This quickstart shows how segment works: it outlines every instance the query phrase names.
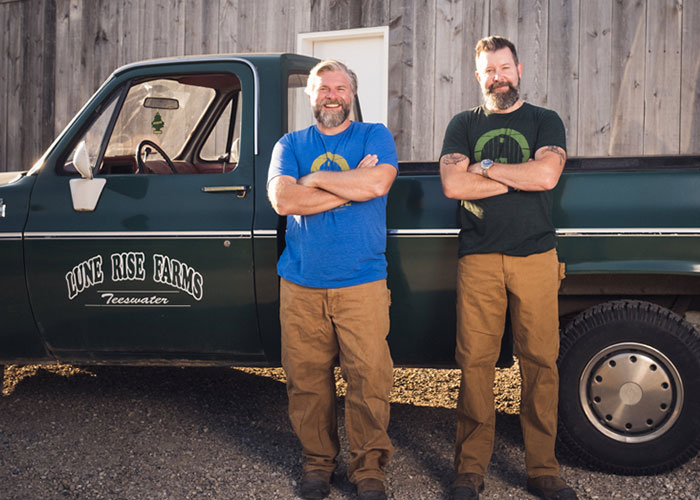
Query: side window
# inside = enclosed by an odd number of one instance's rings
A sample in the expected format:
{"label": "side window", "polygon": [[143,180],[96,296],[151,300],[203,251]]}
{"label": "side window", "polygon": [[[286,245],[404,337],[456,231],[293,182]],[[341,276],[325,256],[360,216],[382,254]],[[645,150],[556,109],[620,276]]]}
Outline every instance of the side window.
{"label": "side window", "polygon": [[[240,146],[239,141],[234,144],[234,138],[240,138],[240,116],[237,111],[241,89],[240,80],[233,74],[191,74],[187,75],[171,75],[132,81],[123,99],[115,99],[85,134],[89,154],[97,175],[144,175],[201,174],[226,172],[234,169],[237,158],[233,159],[233,148]],[[64,168],[65,174],[76,171],[72,165],[72,153]]]}
{"label": "side window", "polygon": [[[107,106],[103,109],[97,118],[77,143],[78,144],[84,141],[86,145],[91,167],[95,170],[96,165],[102,145],[103,139],[107,131],[110,121],[115,109],[119,92],[110,97],[110,101]],[[64,163],[61,173],[69,175],[77,174],[77,171],[73,163],[77,145],[75,146]]]}
{"label": "side window", "polygon": [[287,108],[287,121],[288,131],[294,131],[304,129],[315,123],[313,111],[309,103],[309,97],[305,92],[308,76],[308,72],[302,73],[290,73],[288,77]]}
{"label": "side window", "polygon": [[227,164],[236,165],[239,159],[240,153],[241,119],[242,99],[241,92],[237,91],[232,95],[208,136],[200,153],[199,157],[202,162],[217,162],[222,165]]}

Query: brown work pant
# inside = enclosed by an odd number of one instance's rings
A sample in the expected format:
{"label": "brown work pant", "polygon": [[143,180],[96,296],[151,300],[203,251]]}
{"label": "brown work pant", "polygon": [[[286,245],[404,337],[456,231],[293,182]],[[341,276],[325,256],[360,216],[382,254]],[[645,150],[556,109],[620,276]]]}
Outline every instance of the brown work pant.
{"label": "brown work pant", "polygon": [[339,450],[336,414],[336,388],[333,370],[338,358],[347,386],[345,405],[345,421],[351,456],[347,475],[354,484],[365,478],[384,480],[384,470],[393,453],[393,447],[387,433],[389,421],[389,396],[393,381],[393,364],[386,338],[389,331],[389,294],[385,280],[336,289],[321,289],[309,288],[281,279],[280,290],[280,315],[282,331],[282,363],[287,375],[287,386],[291,424],[302,445],[306,471],[315,470],[334,471]]}
{"label": "brown work pant", "polygon": [[522,385],[521,392],[520,418],[526,453],[527,476],[558,475],[559,467],[554,451],[557,425],[558,373],[556,363],[559,348],[558,315],[558,291],[563,272],[554,249],[547,252],[523,257],[508,256],[498,253],[468,255],[460,258],[458,266],[457,313],[458,318],[456,359],[462,373],[457,411],[458,419],[455,465],[457,473],[473,473],[484,475],[492,454],[495,428],[494,389],[495,365],[499,355],[502,336],[504,331],[506,308],[510,305],[515,352],[519,359]]}

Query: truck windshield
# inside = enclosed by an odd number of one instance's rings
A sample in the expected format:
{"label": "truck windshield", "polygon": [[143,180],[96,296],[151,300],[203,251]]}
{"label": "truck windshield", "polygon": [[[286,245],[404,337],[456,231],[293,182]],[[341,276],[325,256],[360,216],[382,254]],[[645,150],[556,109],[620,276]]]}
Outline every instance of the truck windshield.
{"label": "truck windshield", "polygon": [[[225,173],[235,169],[239,160],[242,96],[240,80],[234,74],[191,74],[170,76],[132,82],[119,108],[115,110],[116,94],[110,97],[112,104],[104,109],[83,136],[96,174],[172,174]],[[62,174],[76,175],[71,153],[63,165]],[[100,156],[101,148],[105,148],[104,154]],[[94,163],[102,158],[99,166]]]}
{"label": "truck windshield", "polygon": [[[119,115],[106,152],[107,157],[133,155],[140,141],[147,139],[154,141],[172,158],[177,157],[190,134],[216,95],[215,89],[183,84],[174,80],[162,79],[144,82],[131,87]],[[177,103],[177,108],[171,109],[153,107],[153,103],[158,103],[157,99],[164,103]]]}

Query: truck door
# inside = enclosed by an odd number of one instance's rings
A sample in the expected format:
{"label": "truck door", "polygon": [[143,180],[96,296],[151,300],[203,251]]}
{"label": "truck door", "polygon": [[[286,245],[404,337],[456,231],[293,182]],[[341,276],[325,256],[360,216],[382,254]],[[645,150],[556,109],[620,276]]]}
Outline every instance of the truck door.
{"label": "truck door", "polygon": [[[253,217],[255,82],[254,70],[243,62],[206,62],[137,66],[111,78],[76,121],[84,124],[49,158],[39,174],[30,205],[25,240],[29,292],[39,326],[48,346],[61,359],[101,359],[226,360],[263,358],[257,330],[253,273],[252,236]],[[81,151],[87,151],[88,179],[78,175]]]}

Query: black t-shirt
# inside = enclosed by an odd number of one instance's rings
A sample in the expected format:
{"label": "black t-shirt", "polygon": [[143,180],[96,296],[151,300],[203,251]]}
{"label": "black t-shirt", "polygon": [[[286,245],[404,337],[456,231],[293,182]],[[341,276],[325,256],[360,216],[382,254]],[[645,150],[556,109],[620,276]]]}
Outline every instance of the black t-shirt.
{"label": "black t-shirt", "polygon": [[[469,254],[497,252],[515,256],[525,256],[550,250],[556,246],[556,235],[551,216],[553,198],[552,191],[516,191],[511,193],[470,201],[462,201],[460,210],[462,227],[460,234],[459,257]],[[502,163],[523,163],[534,157],[536,151],[543,146],[557,146],[566,150],[565,130],[562,121],[554,111],[525,103],[512,113],[489,113],[482,106],[460,113],[453,117],[446,130],[441,155],[456,153],[465,154],[473,164],[487,158]]]}

